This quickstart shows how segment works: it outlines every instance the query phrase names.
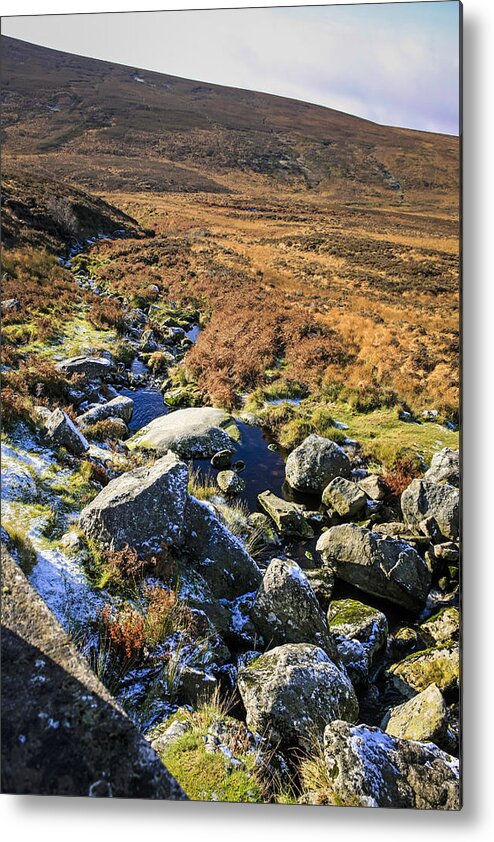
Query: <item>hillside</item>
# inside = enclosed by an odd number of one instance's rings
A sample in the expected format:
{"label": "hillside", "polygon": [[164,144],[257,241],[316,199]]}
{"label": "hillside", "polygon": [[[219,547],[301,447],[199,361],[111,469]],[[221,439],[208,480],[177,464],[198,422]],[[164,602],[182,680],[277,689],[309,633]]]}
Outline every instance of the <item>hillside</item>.
{"label": "hillside", "polygon": [[372,202],[383,199],[394,204],[414,205],[433,189],[438,204],[455,208],[458,185],[458,138],[377,125],[348,114],[290,99],[183,79],[63,53],[2,36],[3,94],[3,137],[6,154],[93,189],[157,192],[222,192],[237,189],[239,181],[266,186],[269,182],[298,192],[329,193],[338,198]]}

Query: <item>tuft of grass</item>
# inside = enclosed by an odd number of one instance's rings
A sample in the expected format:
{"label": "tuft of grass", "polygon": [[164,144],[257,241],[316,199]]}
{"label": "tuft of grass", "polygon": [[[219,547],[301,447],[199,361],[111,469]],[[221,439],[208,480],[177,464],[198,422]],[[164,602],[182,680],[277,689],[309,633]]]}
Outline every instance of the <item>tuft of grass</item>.
{"label": "tuft of grass", "polygon": [[199,500],[209,500],[218,495],[218,488],[213,477],[209,473],[205,474],[198,469],[194,468],[192,462],[189,467],[188,493],[192,496]]}
{"label": "tuft of grass", "polygon": [[26,528],[22,524],[13,522],[8,520],[2,524],[9,537],[15,555],[21,568],[27,577],[31,574],[37,562],[37,556],[34,546]]}

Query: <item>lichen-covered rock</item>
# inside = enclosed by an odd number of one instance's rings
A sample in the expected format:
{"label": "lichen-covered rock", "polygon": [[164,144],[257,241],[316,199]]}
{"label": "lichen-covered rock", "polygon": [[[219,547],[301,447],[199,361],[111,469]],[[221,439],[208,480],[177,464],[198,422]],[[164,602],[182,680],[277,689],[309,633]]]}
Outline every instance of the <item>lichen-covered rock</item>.
{"label": "lichen-covered rock", "polygon": [[68,376],[75,374],[81,375],[87,380],[92,380],[105,377],[113,372],[115,368],[113,361],[106,357],[96,357],[78,356],[63,361],[58,364],[58,368]]}
{"label": "lichen-covered rock", "polygon": [[459,450],[453,450],[447,447],[433,455],[430,466],[422,479],[438,483],[446,483],[458,488],[460,480],[460,461]]}
{"label": "lichen-covered rock", "polygon": [[453,540],[458,537],[460,508],[459,491],[451,485],[427,481],[420,479],[414,479],[401,495],[401,508],[406,523],[413,528],[419,528],[421,523],[429,518],[434,518],[442,535]]}
{"label": "lichen-covered rock", "polygon": [[330,605],[328,613],[328,625],[331,632],[360,642],[364,647],[371,658],[386,645],[388,630],[388,623],[386,617],[381,611],[356,600],[346,599],[333,601]]}
{"label": "lichen-covered rock", "polygon": [[322,503],[342,517],[354,517],[365,508],[367,500],[365,493],[354,483],[342,477],[336,477],[327,485],[323,492],[322,499]]}
{"label": "lichen-covered rock", "polygon": [[321,568],[307,569],[305,573],[318,600],[322,607],[326,610],[333,593],[335,581],[334,571],[330,568],[325,567]]}
{"label": "lichen-covered rock", "polygon": [[56,408],[46,420],[45,425],[45,434],[46,438],[51,445],[57,447],[63,446],[68,450],[76,455],[81,455],[88,450],[89,444],[86,439],[63,410]]}
{"label": "lichen-covered rock", "polygon": [[223,470],[218,473],[216,479],[219,487],[226,495],[235,495],[245,490],[245,483],[239,475],[235,471],[229,470]]}
{"label": "lichen-covered rock", "polygon": [[129,397],[122,395],[112,399],[106,403],[96,406],[77,417],[77,422],[82,427],[92,425],[108,418],[118,418],[127,423],[131,420],[134,406],[134,401]]}
{"label": "lichen-covered rock", "polygon": [[436,684],[430,684],[427,688],[406,702],[388,711],[381,724],[381,728],[390,735],[399,738],[440,744],[446,736],[448,725],[447,710],[444,698]]}
{"label": "lichen-covered rock", "polygon": [[216,598],[232,599],[242,594],[257,590],[261,580],[261,573],[257,565],[244,548],[240,541],[230,533],[210,507],[205,503],[189,496],[186,507],[182,539],[184,549],[190,558],[197,566],[200,573],[208,583]]}
{"label": "lichen-covered rock", "polygon": [[220,450],[228,450],[233,453],[235,449],[230,433],[238,436],[238,429],[229,415],[221,409],[209,407],[189,407],[155,419],[128,440],[127,445],[130,449],[137,448],[152,451],[160,455],[171,449],[184,458],[210,458]]}
{"label": "lichen-covered rock", "polygon": [[458,690],[459,680],[459,645],[454,643],[435,647],[412,654],[390,667],[387,673],[388,680],[400,694],[406,698],[410,698],[424,690],[432,683],[436,684],[442,693],[450,693]]}
{"label": "lichen-covered rock", "polygon": [[442,609],[438,612],[422,623],[419,629],[420,635],[425,642],[431,646],[443,644],[452,641],[458,640],[460,632],[460,615],[458,609],[453,606],[449,606]]}
{"label": "lichen-covered rock", "polygon": [[184,666],[179,672],[174,685],[174,690],[179,700],[183,703],[189,704],[196,707],[200,704],[210,700],[218,684],[217,679],[208,671],[187,666]]}
{"label": "lichen-covered rock", "polygon": [[296,562],[289,559],[272,559],[266,571],[252,607],[252,618],[268,647],[289,643],[307,643],[319,646],[334,660],[338,658],[335,644],[328,632],[327,625],[311,586],[305,574]]}
{"label": "lichen-covered rock", "polygon": [[170,452],[152,465],[130,471],[112,480],[82,512],[79,523],[86,536],[103,546],[118,550],[127,544],[139,551],[159,550],[162,545],[178,544],[181,540],[187,496],[188,468],[175,454]]}
{"label": "lichen-covered rock", "polygon": [[331,440],[312,434],[290,453],[286,461],[285,472],[287,481],[291,487],[299,491],[315,494],[321,494],[331,480],[338,476],[349,477],[351,470],[350,461],[341,447]]}
{"label": "lichen-covered rock", "polygon": [[459,781],[459,761],[432,744],[400,739],[383,733],[380,729],[363,725],[355,726],[343,721],[334,721],[327,726],[324,736],[324,756],[331,784],[333,804],[348,806],[431,809],[458,810],[460,806]]}
{"label": "lichen-covered rock", "polygon": [[323,650],[315,646],[304,644],[286,644],[270,651],[240,670],[238,674],[238,688],[247,713],[246,721],[249,728],[256,733],[269,736],[274,742],[279,742],[289,747],[299,746],[306,749],[312,748],[314,738],[322,740],[325,726],[334,719],[356,720],[358,713],[358,704],[351,682],[345,673],[334,664]]}
{"label": "lichen-covered rock", "polygon": [[386,599],[410,610],[418,610],[425,604],[430,584],[430,573],[425,562],[414,549],[404,542],[388,537],[383,538],[365,528],[352,524],[346,524],[333,527],[321,535],[316,546],[317,551],[321,553],[323,564],[332,568],[338,577],[366,592]]}
{"label": "lichen-covered rock", "polygon": [[385,498],[387,491],[386,483],[377,475],[370,475],[358,481],[358,486],[366,495],[370,499],[376,501],[381,501]]}
{"label": "lichen-covered rock", "polygon": [[291,536],[311,539],[314,534],[312,529],[303,516],[300,505],[292,502],[286,501],[267,490],[258,495],[258,501],[260,505],[274,522],[279,533],[284,536]]}

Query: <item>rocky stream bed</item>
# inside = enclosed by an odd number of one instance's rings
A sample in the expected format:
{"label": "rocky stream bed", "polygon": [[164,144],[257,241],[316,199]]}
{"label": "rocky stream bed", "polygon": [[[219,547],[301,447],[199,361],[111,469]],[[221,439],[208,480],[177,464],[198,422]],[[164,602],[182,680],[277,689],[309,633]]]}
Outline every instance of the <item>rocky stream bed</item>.
{"label": "rocky stream bed", "polygon": [[[398,499],[392,497],[381,476],[369,472],[355,441],[336,442],[313,433],[290,453],[281,453],[252,413],[233,414],[205,404],[194,384],[170,380],[168,371],[180,366],[200,330],[197,312],[178,310],[175,317],[153,305],[153,321],[160,323],[159,336],[147,327],[151,313],[124,305],[128,342],[135,356],[124,365],[107,349],[87,347],[83,355],[58,359],[58,368],[73,379],[73,417],[59,408],[39,406],[31,428],[21,425],[2,440],[3,539],[33,585],[98,675],[192,798],[237,800],[278,800],[349,805],[457,809],[459,805],[459,453],[446,448],[436,453],[424,475],[413,480]],[[209,763],[218,763],[213,784],[204,770]],[[191,779],[182,761],[186,755],[194,760]],[[92,280],[79,272],[77,282],[90,285]]]}

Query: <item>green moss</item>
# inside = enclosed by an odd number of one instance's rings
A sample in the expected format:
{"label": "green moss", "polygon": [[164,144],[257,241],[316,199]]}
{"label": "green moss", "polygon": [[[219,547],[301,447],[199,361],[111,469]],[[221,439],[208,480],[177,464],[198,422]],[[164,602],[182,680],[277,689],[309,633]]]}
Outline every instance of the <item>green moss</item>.
{"label": "green moss", "polygon": [[222,753],[210,753],[206,752],[202,733],[196,729],[181,736],[161,757],[168,769],[176,778],[191,800],[208,801],[249,802],[259,803],[263,801],[259,785],[253,776],[255,762],[253,756],[240,756],[245,768],[230,769],[228,761]]}
{"label": "green moss", "polygon": [[358,623],[374,616],[375,612],[373,608],[355,600],[348,599],[333,602],[330,607],[330,617],[328,621],[329,626],[339,626],[347,624]]}

